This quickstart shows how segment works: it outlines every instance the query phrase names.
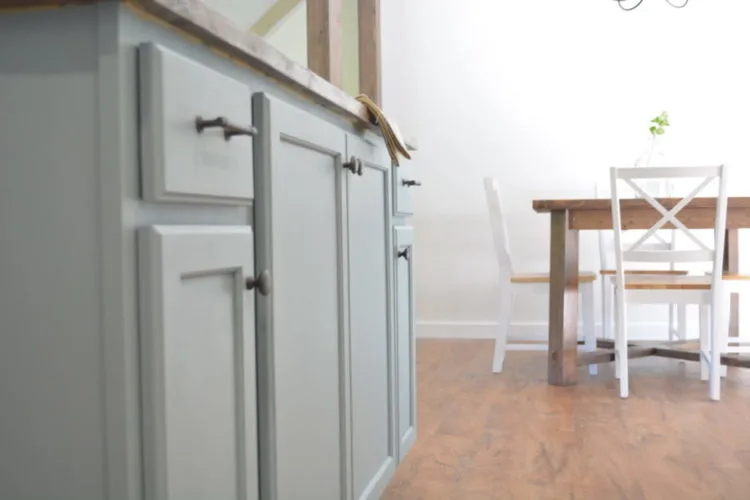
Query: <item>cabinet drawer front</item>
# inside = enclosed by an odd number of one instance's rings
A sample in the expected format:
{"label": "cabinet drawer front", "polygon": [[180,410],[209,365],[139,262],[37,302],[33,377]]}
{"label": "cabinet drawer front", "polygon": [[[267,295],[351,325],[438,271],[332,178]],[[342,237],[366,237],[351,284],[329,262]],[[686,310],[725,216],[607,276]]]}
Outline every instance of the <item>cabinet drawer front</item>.
{"label": "cabinet drawer front", "polygon": [[257,430],[254,293],[245,290],[245,279],[254,275],[253,236],[248,227],[189,226],[156,226],[139,230],[141,298],[141,358],[143,401],[144,475],[146,500],[218,499],[235,500],[257,500],[259,492]]}
{"label": "cabinet drawer front", "polygon": [[412,162],[405,162],[397,167],[393,166],[393,171],[394,211],[394,215],[401,216],[406,216],[414,214],[412,195],[413,197],[413,190],[418,189],[419,184],[415,185],[415,182],[419,183],[420,181],[414,178]]}
{"label": "cabinet drawer front", "polygon": [[[140,46],[139,55],[140,77],[140,121],[143,197],[149,201],[163,202],[167,201],[224,204],[250,204],[253,198],[253,136],[245,134],[252,133],[251,89],[244,84],[155,44],[148,43]],[[201,132],[195,124],[198,117],[207,121],[220,119],[230,127],[208,122]],[[240,132],[227,138],[224,130]]]}

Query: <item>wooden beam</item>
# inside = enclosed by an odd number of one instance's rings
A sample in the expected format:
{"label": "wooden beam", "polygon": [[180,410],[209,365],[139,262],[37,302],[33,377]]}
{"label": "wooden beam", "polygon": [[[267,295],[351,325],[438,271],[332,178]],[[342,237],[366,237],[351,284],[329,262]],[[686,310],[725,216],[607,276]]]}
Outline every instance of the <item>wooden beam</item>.
{"label": "wooden beam", "polygon": [[263,15],[253,26],[251,29],[252,32],[260,36],[264,37],[270,33],[272,29],[276,27],[280,21],[284,19],[290,12],[302,2],[302,0],[277,0]]}
{"label": "wooden beam", "polygon": [[[587,352],[583,352],[579,353],[577,364],[580,366],[584,366],[592,364],[598,364],[611,362],[615,361],[615,350],[597,350],[599,351]],[[655,355],[656,350],[654,347],[642,346],[628,346],[628,359],[634,359],[651,356]]]}
{"label": "wooden beam", "polygon": [[608,351],[600,350],[602,351],[586,352],[580,352],[577,361],[577,366],[585,366],[593,364],[609,363],[615,360],[615,355],[614,351]]}
{"label": "wooden beam", "polygon": [[359,72],[360,92],[366,94],[378,105],[382,104],[381,85],[381,56],[380,23],[380,0],[358,0],[359,60]]}
{"label": "wooden beam", "polygon": [[[667,358],[700,362],[700,354],[698,350],[686,350],[674,349],[664,346],[658,346],[654,348],[654,355]],[[725,354],[721,356],[721,365],[750,368],[750,356],[746,356],[735,354]]]}
{"label": "wooden beam", "polygon": [[341,6],[342,0],[307,0],[307,46],[308,68],[317,74],[340,88],[343,80],[342,53],[342,37]]}
{"label": "wooden beam", "polygon": [[674,349],[664,346],[656,346],[654,349],[654,355],[661,357],[691,361],[700,361],[700,353],[696,350],[689,350]]}

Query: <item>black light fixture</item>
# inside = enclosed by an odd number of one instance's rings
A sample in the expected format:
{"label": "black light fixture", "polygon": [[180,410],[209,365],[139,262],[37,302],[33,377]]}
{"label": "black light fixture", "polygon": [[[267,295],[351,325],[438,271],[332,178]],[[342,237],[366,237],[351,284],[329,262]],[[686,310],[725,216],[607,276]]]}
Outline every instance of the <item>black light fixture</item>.
{"label": "black light fixture", "polygon": [[[630,11],[635,9],[640,6],[643,0],[615,0],[620,8],[626,11]],[[682,8],[686,6],[689,0],[681,0],[676,2],[672,0],[665,0],[669,5],[675,8]]]}

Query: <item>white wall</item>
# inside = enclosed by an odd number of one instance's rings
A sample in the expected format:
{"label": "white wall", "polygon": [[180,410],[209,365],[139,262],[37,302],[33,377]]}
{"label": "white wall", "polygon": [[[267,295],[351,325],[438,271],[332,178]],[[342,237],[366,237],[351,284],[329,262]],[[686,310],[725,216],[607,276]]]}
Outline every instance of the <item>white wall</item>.
{"label": "white wall", "polygon": [[[288,14],[268,35],[266,39],[269,43],[296,62],[301,65],[307,67],[307,27],[306,2],[304,0]],[[351,95],[356,96],[359,92],[358,37],[357,0],[342,0],[342,35],[343,39],[342,50],[343,65],[342,88]]]}
{"label": "white wall", "polygon": [[270,44],[294,61],[303,66],[307,67],[307,17],[306,12],[307,6],[306,1],[302,1],[283,19],[279,23],[275,28],[271,30],[265,38]]}
{"label": "white wall", "polygon": [[[419,142],[415,163],[424,186],[416,191],[417,317],[422,335],[483,336],[492,332],[499,289],[482,185],[483,175],[499,177],[507,215],[516,271],[548,270],[549,219],[531,211],[533,198],[593,196],[593,183],[606,178],[609,165],[631,165],[647,144],[649,119],[667,109],[672,123],[665,137],[666,158],[675,163],[725,162],[732,165],[731,194],[748,194],[750,159],[750,73],[747,62],[750,51],[750,6],[738,0],[692,0],[685,9],[673,9],[662,0],[646,0],[635,12],[622,12],[612,0],[456,1],[442,0],[382,0],[384,106]],[[517,333],[545,334],[547,298],[517,301],[514,318]],[[581,269],[599,269],[595,233],[581,234]],[[632,319],[643,324],[666,320],[663,310],[638,310]]]}
{"label": "white wall", "polygon": [[274,0],[204,0],[208,5],[232,21],[240,28],[249,30],[262,16],[266,11],[274,2]]}

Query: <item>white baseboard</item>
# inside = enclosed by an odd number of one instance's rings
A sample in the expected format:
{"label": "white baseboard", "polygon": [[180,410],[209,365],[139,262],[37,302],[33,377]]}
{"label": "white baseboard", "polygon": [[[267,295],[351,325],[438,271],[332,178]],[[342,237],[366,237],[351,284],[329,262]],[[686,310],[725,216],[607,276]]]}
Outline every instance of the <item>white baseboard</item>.
{"label": "white baseboard", "polygon": [[[497,336],[498,323],[477,321],[471,322],[425,321],[416,321],[416,338],[449,339],[493,339]],[[509,340],[516,341],[538,341],[543,342],[547,340],[547,324],[543,322],[512,322]],[[635,322],[629,324],[629,338],[636,340],[667,340],[667,322]],[[601,325],[597,323],[597,331],[601,332]],[[692,332],[688,331],[688,336],[692,337]]]}

